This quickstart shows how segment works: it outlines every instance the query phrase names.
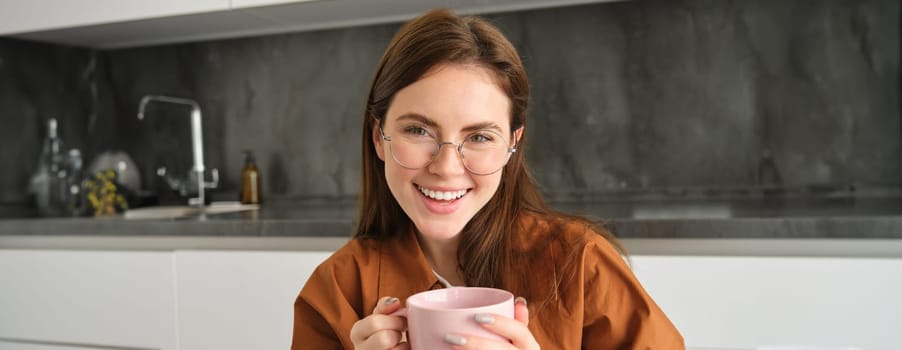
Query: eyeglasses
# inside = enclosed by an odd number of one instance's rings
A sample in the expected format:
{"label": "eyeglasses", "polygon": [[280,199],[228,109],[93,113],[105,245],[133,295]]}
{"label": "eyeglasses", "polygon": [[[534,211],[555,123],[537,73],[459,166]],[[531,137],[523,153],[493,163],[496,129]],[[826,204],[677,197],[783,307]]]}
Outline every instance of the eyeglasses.
{"label": "eyeglasses", "polygon": [[465,168],[474,175],[490,175],[502,169],[506,164],[512,153],[517,151],[517,147],[509,147],[507,141],[499,134],[490,130],[483,130],[467,135],[461,143],[445,142],[439,141],[435,135],[424,127],[414,126],[405,127],[396,137],[385,135],[384,131],[380,125],[379,130],[383,140],[389,143],[390,151],[395,162],[406,169],[421,169],[430,164],[437,156],[444,145],[456,146],[458,154]]}

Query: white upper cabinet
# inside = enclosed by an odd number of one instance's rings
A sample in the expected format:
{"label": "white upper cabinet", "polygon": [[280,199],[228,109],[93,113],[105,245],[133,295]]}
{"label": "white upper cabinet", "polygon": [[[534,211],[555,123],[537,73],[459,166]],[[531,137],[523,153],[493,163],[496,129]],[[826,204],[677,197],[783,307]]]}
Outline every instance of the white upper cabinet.
{"label": "white upper cabinet", "polygon": [[451,8],[463,14],[480,14],[613,1],[607,0],[381,0],[172,0],[155,1],[111,0],[76,1],[66,0],[32,0],[28,1],[0,1],[0,36],[6,35],[22,39],[102,49],[108,49],[250,36],[298,31],[324,29],[405,21],[432,8]]}
{"label": "white upper cabinet", "polygon": [[311,1],[319,1],[317,0],[231,0],[230,5],[232,9],[236,9],[252,7],[266,6],[284,4],[304,2]]}
{"label": "white upper cabinet", "polygon": [[229,10],[229,0],[163,0],[149,1],[127,0],[96,0],[82,1],[60,0],[31,0],[27,1],[0,1],[0,35],[104,24],[118,22],[218,11]]}

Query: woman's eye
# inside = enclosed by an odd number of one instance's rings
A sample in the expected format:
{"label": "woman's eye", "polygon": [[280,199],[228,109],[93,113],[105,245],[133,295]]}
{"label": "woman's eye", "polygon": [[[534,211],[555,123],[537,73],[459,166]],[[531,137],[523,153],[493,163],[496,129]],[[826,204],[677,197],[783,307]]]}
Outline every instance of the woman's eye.
{"label": "woman's eye", "polygon": [[408,135],[415,136],[430,136],[430,134],[428,130],[422,127],[418,126],[409,126],[404,128],[404,133]]}
{"label": "woman's eye", "polygon": [[473,134],[468,137],[468,141],[478,143],[489,143],[493,141],[495,139],[490,135],[479,133],[476,134]]}

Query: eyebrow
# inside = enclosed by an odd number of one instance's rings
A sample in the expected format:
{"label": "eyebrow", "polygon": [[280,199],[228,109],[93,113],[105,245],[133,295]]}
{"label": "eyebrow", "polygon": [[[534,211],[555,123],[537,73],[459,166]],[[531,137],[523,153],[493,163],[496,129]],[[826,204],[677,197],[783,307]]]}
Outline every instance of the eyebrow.
{"label": "eyebrow", "polygon": [[[408,113],[400,116],[396,119],[399,121],[407,120],[419,122],[425,124],[430,127],[438,128],[438,124],[433,120],[420,114],[414,113]],[[481,130],[492,129],[496,130],[499,134],[503,134],[501,127],[493,122],[482,122],[466,126],[462,130],[465,132],[471,132]]]}

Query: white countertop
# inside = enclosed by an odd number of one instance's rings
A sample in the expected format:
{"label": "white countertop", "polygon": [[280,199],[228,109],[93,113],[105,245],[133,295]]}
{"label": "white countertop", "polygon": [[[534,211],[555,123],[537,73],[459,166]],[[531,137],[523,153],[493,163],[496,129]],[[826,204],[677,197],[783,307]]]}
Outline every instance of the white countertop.
{"label": "white countertop", "polygon": [[[650,239],[625,238],[621,240],[631,255],[677,256],[683,255],[698,256],[757,256],[902,258],[902,240],[894,239],[702,239],[688,238],[662,239]],[[349,239],[341,237],[265,237],[181,236],[71,236],[35,235],[0,235],[0,249],[98,250],[129,250],[152,251],[193,250],[253,250],[276,251],[332,251],[342,246]]]}

